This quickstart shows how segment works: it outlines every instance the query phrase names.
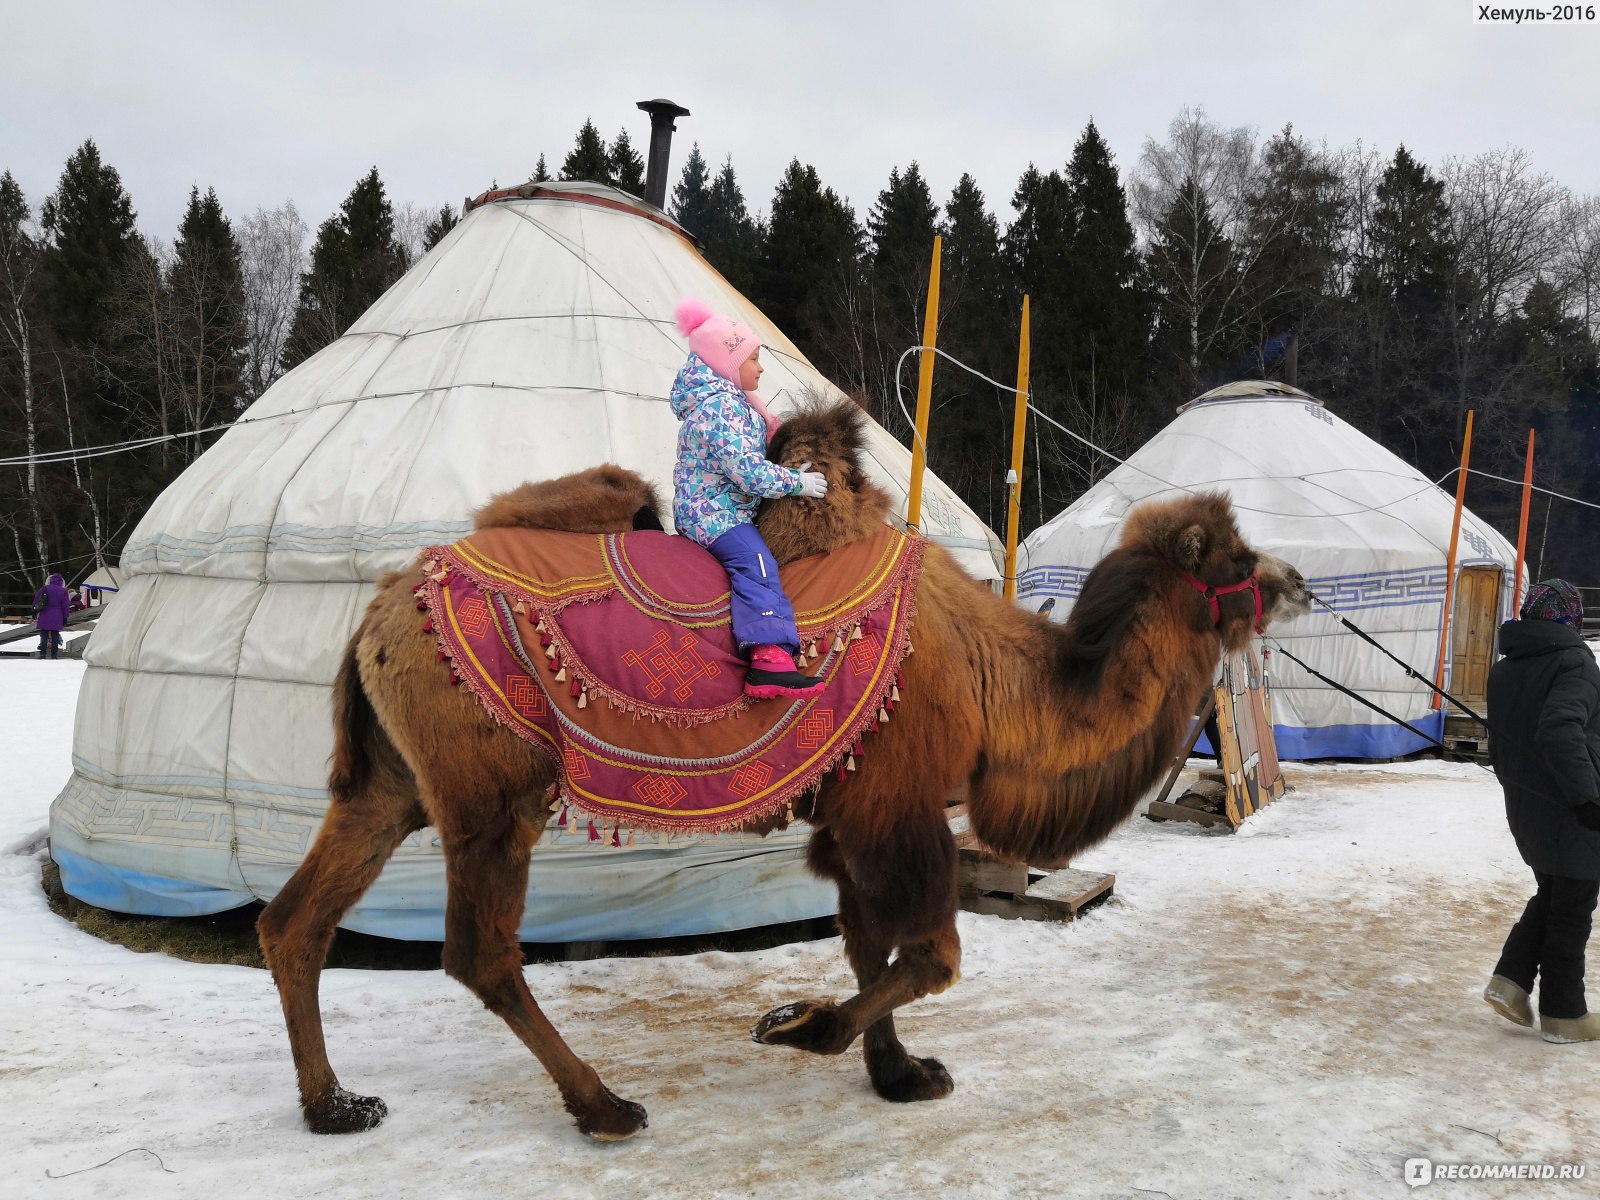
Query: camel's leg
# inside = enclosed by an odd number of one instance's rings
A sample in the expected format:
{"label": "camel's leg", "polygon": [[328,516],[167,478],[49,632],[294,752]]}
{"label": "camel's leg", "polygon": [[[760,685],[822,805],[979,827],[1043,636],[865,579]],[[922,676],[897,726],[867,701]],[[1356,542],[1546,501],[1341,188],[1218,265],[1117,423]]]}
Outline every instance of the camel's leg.
{"label": "camel's leg", "polygon": [[298,1077],[303,1115],[309,1130],[318,1133],[354,1132],[376,1126],[388,1112],[380,1098],[349,1093],[340,1086],[326,1055],[318,996],[320,973],[339,920],[370,886],[402,838],[426,824],[414,785],[390,747],[386,747],[389,761],[378,766],[355,793],[334,796],[322,828],[307,858],[261,915],[257,924],[261,945],[279,991]]}
{"label": "camel's leg", "polygon": [[[591,1067],[573,1052],[536,1004],[523,975],[518,929],[524,908],[530,851],[548,816],[540,795],[508,795],[506,791],[463,792],[463,785],[495,788],[494,779],[451,780],[454,803],[439,825],[445,855],[448,887],[444,970],[474,992],[531,1049],[556,1084],[580,1131],[599,1141],[625,1140],[648,1124],[644,1107],[611,1094]],[[474,818],[466,826],[453,819],[466,808]],[[481,798],[477,804],[462,804],[462,797],[473,794]]]}
{"label": "camel's leg", "polygon": [[[938,813],[906,813],[869,852],[852,854],[827,827],[814,834],[808,858],[814,871],[837,882],[840,894],[839,924],[861,991],[843,1004],[808,1001],[790,1003],[768,1013],[753,1030],[753,1039],[828,1054],[842,1053],[863,1032],[869,1072],[876,1090],[887,1099],[902,1101],[941,1098],[953,1088],[949,1074],[937,1060],[909,1056],[895,1034],[892,1013],[897,1007],[951,986],[959,977],[959,941],[953,920],[956,907],[955,847],[946,825]],[[899,951],[892,964],[888,956],[897,946]]]}

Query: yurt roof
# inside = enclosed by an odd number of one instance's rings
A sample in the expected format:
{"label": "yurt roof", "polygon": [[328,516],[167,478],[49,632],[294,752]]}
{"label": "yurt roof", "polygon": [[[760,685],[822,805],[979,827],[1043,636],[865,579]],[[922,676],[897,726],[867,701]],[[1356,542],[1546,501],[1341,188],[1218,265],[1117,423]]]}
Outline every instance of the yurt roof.
{"label": "yurt roof", "polygon": [[[72,780],[52,810],[52,844],[73,894],[128,911],[212,911],[275,892],[302,856],[321,819],[331,739],[328,690],[341,652],[380,575],[409,561],[417,549],[465,535],[472,511],[495,492],[611,460],[641,472],[669,498],[677,429],[666,395],[687,350],[672,317],[677,300],[690,293],[754,325],[764,341],[764,395],[781,416],[810,392],[837,393],[790,341],[704,261],[686,234],[656,209],[625,193],[591,184],[540,184],[489,195],[336,341],[283,377],[157,499],[128,541],[121,594],[94,634],[80,700]],[[565,835],[549,834],[536,854],[569,850],[595,869],[536,872],[523,935],[536,939],[660,936],[831,912],[832,893],[805,876],[798,833],[763,840],[722,838],[664,849],[641,837],[642,855],[554,845]],[[356,914],[357,927],[407,936],[434,936],[443,881],[436,850],[418,834],[402,849]],[[924,528],[976,576],[997,577],[995,537],[935,476],[924,487]],[[903,509],[911,456],[887,431],[869,424],[866,469]]]}
{"label": "yurt roof", "polygon": [[[1071,505],[1025,539],[1024,571],[1043,555],[1053,562],[1058,555],[1044,547],[1060,540],[1077,545],[1104,545],[1133,503],[1187,491],[1224,490],[1232,497],[1242,529],[1265,549],[1290,557],[1308,545],[1380,549],[1390,561],[1444,561],[1454,499],[1409,464],[1331,412],[1323,402],[1299,390],[1267,381],[1250,381],[1214,389],[1182,407],[1173,421]],[[1494,528],[1468,512],[1462,518],[1467,557],[1477,554],[1510,564],[1510,546]]]}

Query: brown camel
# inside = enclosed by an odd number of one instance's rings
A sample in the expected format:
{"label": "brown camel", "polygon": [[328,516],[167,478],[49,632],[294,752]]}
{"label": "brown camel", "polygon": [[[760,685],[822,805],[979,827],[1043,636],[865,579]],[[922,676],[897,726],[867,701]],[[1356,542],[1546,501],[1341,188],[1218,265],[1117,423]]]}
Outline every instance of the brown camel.
{"label": "brown camel", "polygon": [[[1308,611],[1307,587],[1293,567],[1244,544],[1225,496],[1199,495],[1138,507],[1126,520],[1121,546],[1092,571],[1065,626],[1025,613],[966,576],[938,546],[927,546],[900,706],[853,773],[826,779],[795,811],[813,826],[809,868],[839,887],[838,927],[861,990],[844,1002],[802,999],[762,1016],[751,1035],[758,1042],[838,1055],[862,1035],[868,1074],[879,1095],[894,1101],[934,1100],[952,1091],[951,1076],[937,1060],[910,1056],[895,1034],[893,1011],[958,980],[956,848],[946,818],[947,798],[964,791],[976,835],[999,854],[1041,865],[1060,864],[1110,834],[1169,764],[1224,647],[1238,648],[1258,623]],[[260,917],[261,940],[284,1006],[306,1123],[315,1132],[344,1132],[374,1127],[386,1114],[382,1100],[344,1091],[326,1056],[318,1002],[318,976],[337,923],[370,885],[402,838],[428,824],[441,836],[448,887],[443,967],[507,1022],[549,1072],[582,1133],[601,1140],[625,1139],[647,1124],[643,1107],[614,1096],[543,1015],[525,983],[518,937],[532,846],[549,818],[544,798],[556,775],[546,756],[493,722],[468,691],[451,687],[432,638],[421,633],[412,589],[423,577],[416,566],[386,577],[346,652],[335,686],[335,743],[327,818],[307,859]],[[858,468],[862,420],[853,405],[836,405],[791,418],[774,439],[772,458],[824,471],[831,482],[826,499],[769,501],[760,526],[780,563],[848,544],[884,522],[889,500]],[[631,472],[605,467],[497,497],[479,523],[599,531],[626,530],[654,508],[652,490]]]}

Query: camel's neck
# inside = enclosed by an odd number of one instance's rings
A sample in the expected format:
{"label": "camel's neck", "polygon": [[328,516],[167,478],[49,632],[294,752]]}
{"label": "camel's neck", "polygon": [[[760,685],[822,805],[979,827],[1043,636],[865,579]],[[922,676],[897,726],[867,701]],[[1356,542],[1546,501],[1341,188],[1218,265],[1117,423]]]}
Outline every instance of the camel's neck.
{"label": "camel's neck", "polygon": [[1086,628],[1076,620],[1060,627],[1019,612],[985,642],[981,674],[992,683],[984,689],[985,759],[970,789],[973,824],[980,837],[1001,852],[1044,865],[1059,862],[1107,835],[1131,810],[1171,760],[1217,662],[1219,645],[1215,634],[1195,627],[1192,595],[1158,590],[1138,597],[1123,618],[1104,628]]}

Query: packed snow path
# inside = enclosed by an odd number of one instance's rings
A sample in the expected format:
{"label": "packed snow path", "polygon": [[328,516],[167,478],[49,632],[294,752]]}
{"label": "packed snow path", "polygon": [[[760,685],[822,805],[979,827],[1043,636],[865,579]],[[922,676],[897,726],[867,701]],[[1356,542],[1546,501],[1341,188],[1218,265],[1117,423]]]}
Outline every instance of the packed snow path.
{"label": "packed snow path", "polygon": [[[1600,1046],[1552,1046],[1496,1017],[1479,998],[1504,936],[1533,885],[1506,832],[1494,777],[1474,766],[1431,762],[1375,767],[1287,767],[1294,791],[1230,836],[1134,819],[1078,865],[1116,872],[1116,899],[1074,925],[1048,925],[963,915],[964,978],[952,991],[904,1009],[898,1025],[911,1052],[943,1059],[957,1086],[944,1102],[895,1107],[871,1093],[858,1051],[827,1059],[751,1044],[748,1027],[781,1000],[849,994],[853,985],[836,939],[757,952],[528,966],[526,976],[548,1014],[616,1092],[648,1107],[651,1127],[625,1145],[591,1145],[575,1131],[541,1069],[498,1020],[441,972],[327,972],[321,989],[332,1059],[346,1086],[387,1099],[390,1119],[369,1133],[323,1139],[303,1130],[277,997],[265,972],[136,954],[95,940],[50,913],[38,884],[49,803],[67,777],[78,662],[0,662],[6,786],[0,805],[0,1187],[6,1199],[207,1197],[669,1197],[1368,1196],[1409,1194],[1400,1177],[1404,1160],[1586,1162],[1600,1100]],[[1590,1195],[1600,1156],[1584,1184],[1436,1183],[1439,1195]]]}

